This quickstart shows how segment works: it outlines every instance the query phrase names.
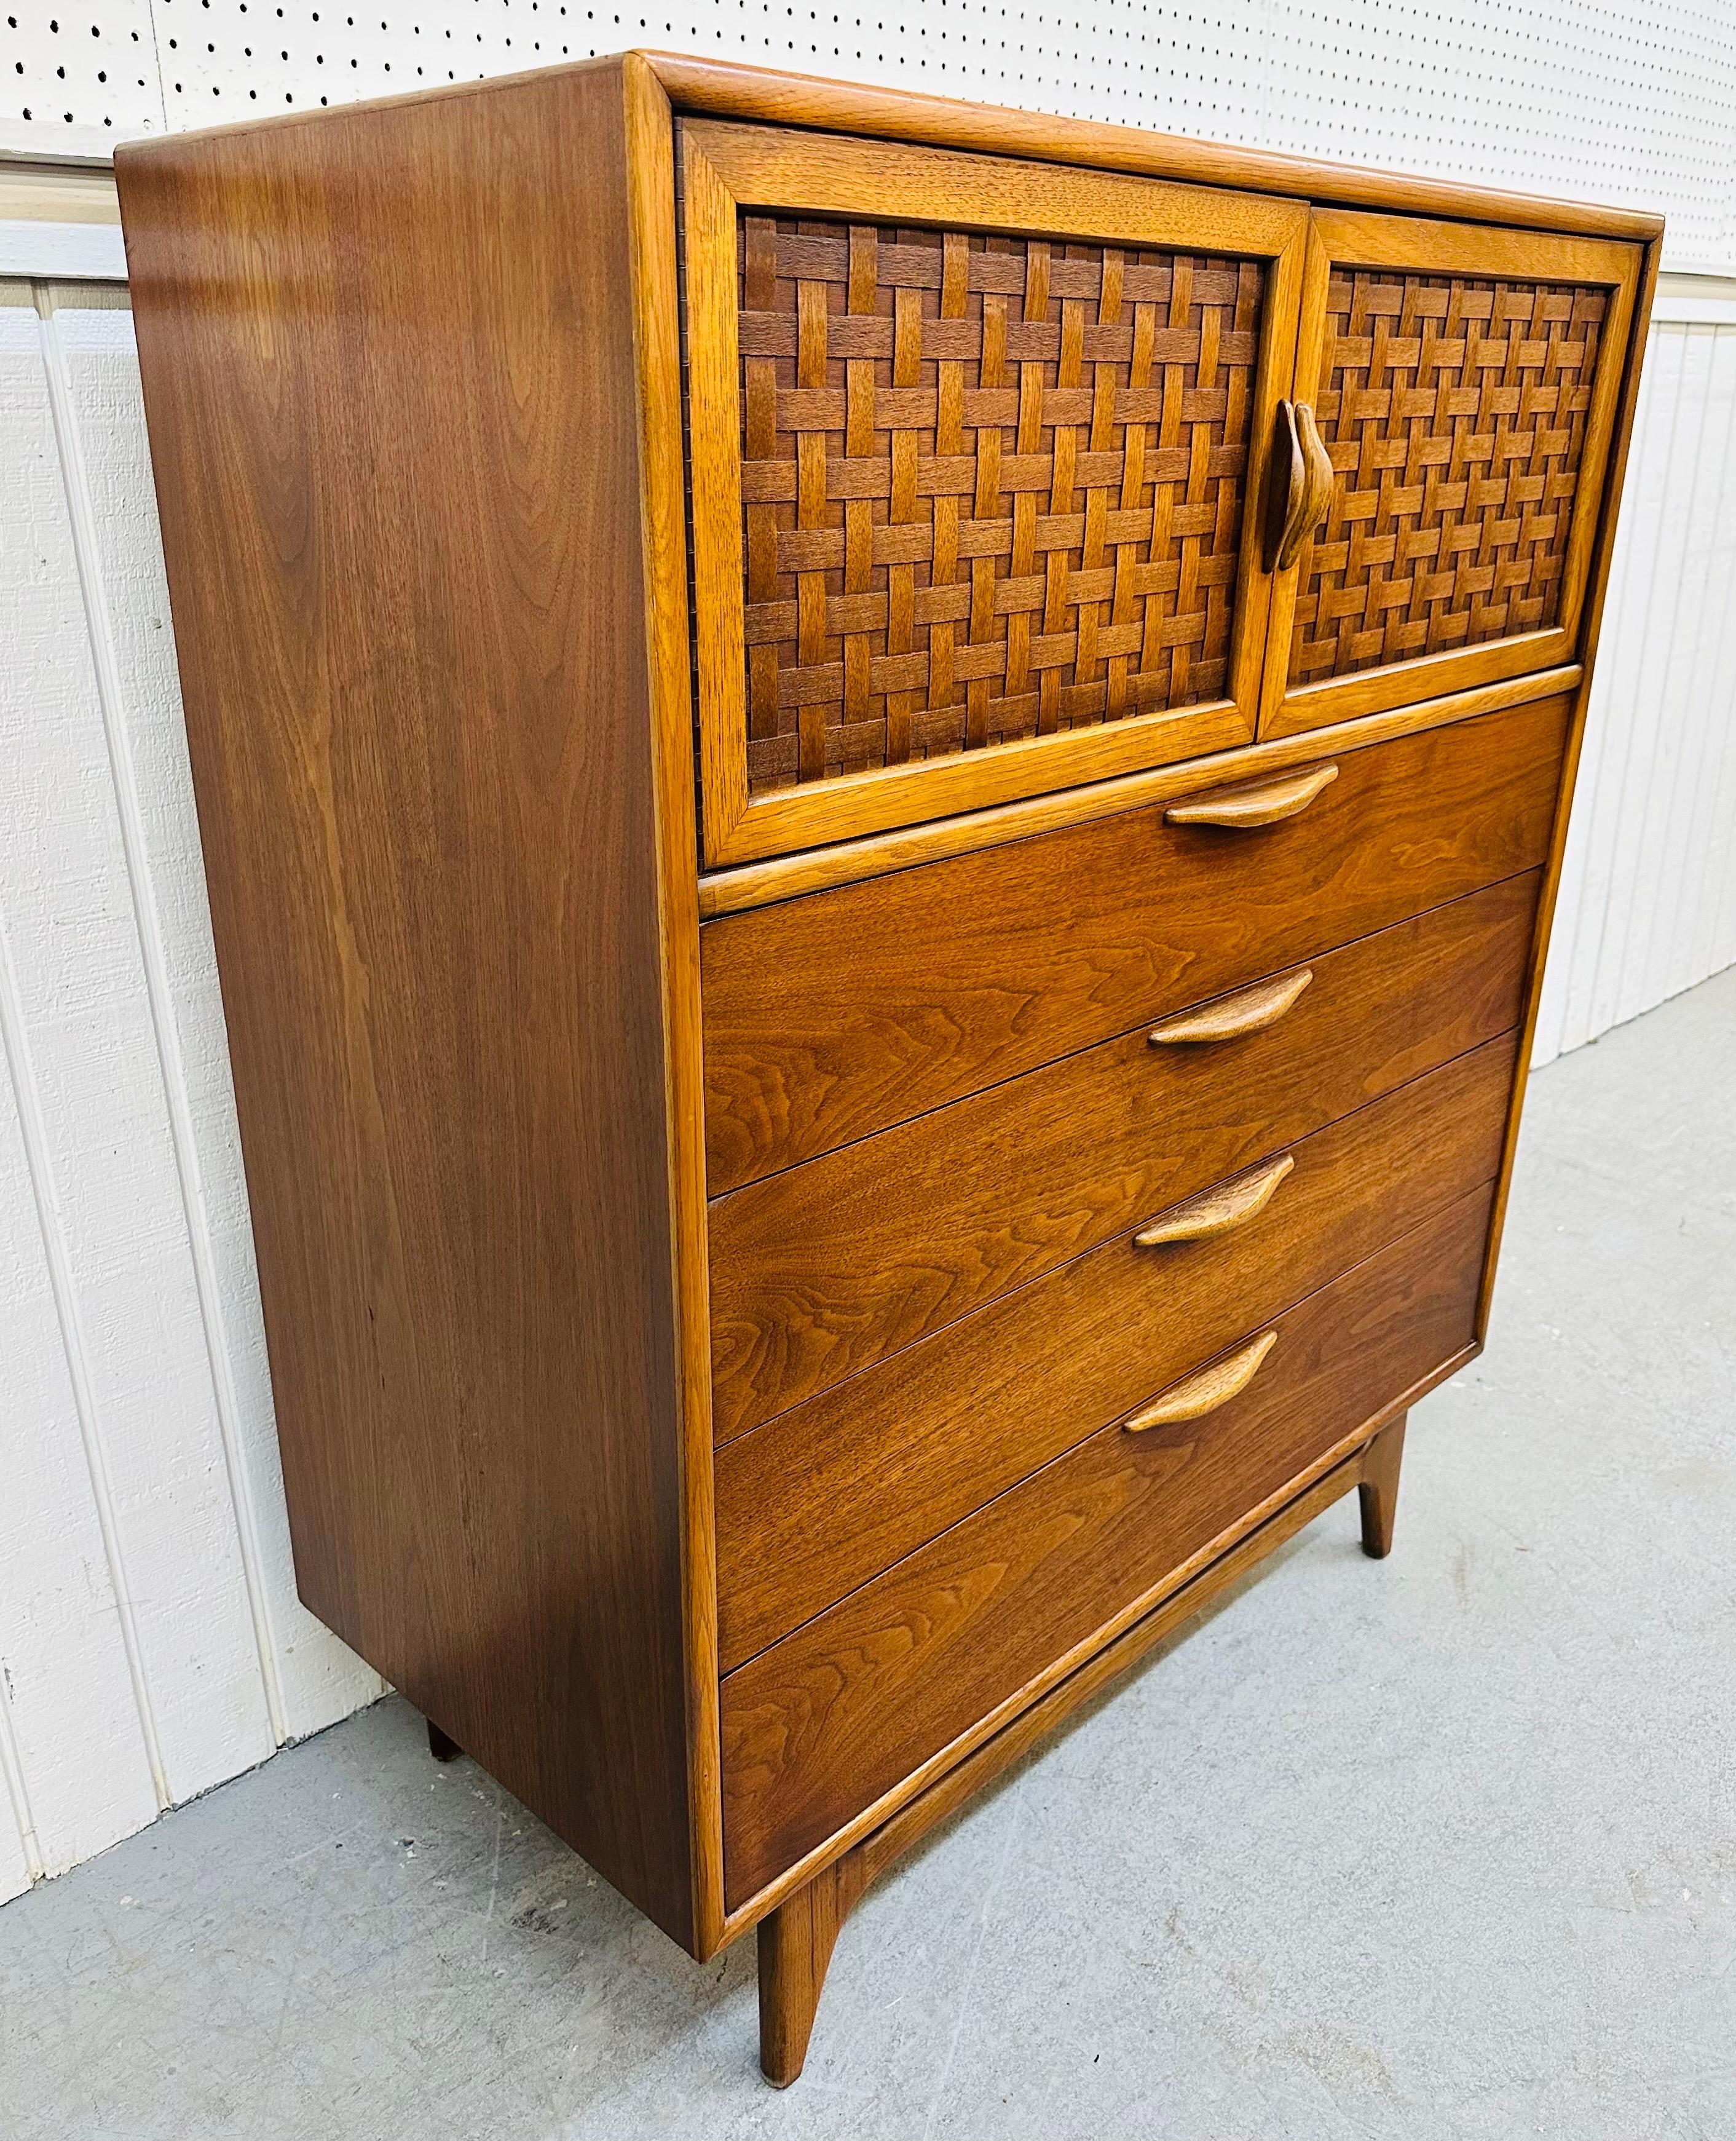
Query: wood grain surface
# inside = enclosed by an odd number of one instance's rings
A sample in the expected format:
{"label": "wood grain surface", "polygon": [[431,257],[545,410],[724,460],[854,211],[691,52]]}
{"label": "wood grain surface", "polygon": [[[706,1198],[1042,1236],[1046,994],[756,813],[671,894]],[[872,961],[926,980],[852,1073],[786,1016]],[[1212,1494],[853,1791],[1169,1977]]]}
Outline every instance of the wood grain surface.
{"label": "wood grain surface", "polygon": [[1319,733],[1279,738],[988,809],[761,862],[701,874],[699,887],[699,913],[707,920],[1024,839],[1232,783],[1270,777],[1388,741],[1571,692],[1581,679],[1581,666],[1571,662],[1540,673],[1338,723]]}
{"label": "wood grain surface", "polygon": [[1166,1575],[1222,1534],[1229,1544],[1237,1521],[1381,1406],[1468,1344],[1492,1196],[1487,1186],[1277,1320],[1278,1339],[1263,1371],[1242,1395],[1204,1419],[1134,1436],[1113,1425],[724,1680],[722,1708],[726,1895],[735,1905],[818,1844],[1055,1660],[1162,1587]]}
{"label": "wood grain surface", "polygon": [[1318,411],[1338,474],[1327,518],[1291,570],[1275,577],[1260,734],[1274,737],[1537,670],[1571,658],[1604,494],[1604,474],[1620,403],[1643,248],[1633,243],[1322,209],[1313,215],[1292,391]]}
{"label": "wood grain surface", "polygon": [[1492,1177],[1497,1167],[1515,1057],[1514,1036],[1507,1034],[1291,1146],[1294,1165],[1260,1215],[1232,1236],[1140,1250],[1128,1233],[727,1445],[716,1456],[720,1663],[727,1672],[1078,1442]]}
{"label": "wood grain surface", "polygon": [[1364,1452],[1359,1487],[1360,1513],[1363,1549],[1370,1558],[1383,1559],[1389,1554],[1392,1546],[1404,1441],[1406,1415],[1399,1415],[1373,1438]]}
{"label": "wood grain surface", "polygon": [[681,1556],[694,1952],[703,1960],[721,1944],[724,1936],[716,1668],[716,1593],[700,964],[694,859],[698,837],[691,694],[690,642],[676,234],[671,210],[675,184],[673,126],[667,99],[642,57],[623,60],[632,308],[641,430],[642,530],[653,746],[653,785],[667,1100],[668,1167],[672,1202],[671,1262],[680,1389],[680,1460],[683,1503]]}
{"label": "wood grain surface", "polygon": [[843,82],[705,57],[651,51],[645,55],[678,111],[689,111],[1098,167],[1207,185],[1257,189],[1306,199],[1549,229],[1657,239],[1664,220],[1655,214],[1477,187],[1463,182],[1345,165],[1129,127]]}
{"label": "wood grain surface", "polygon": [[[120,149],[119,180],[300,1584],[308,1604],[637,1904],[696,1955],[787,1902],[765,1942],[768,2069],[796,2071],[832,1935],[862,1878],[1146,1641],[1205,1569],[1231,1569],[1360,1476],[1375,1551],[1389,1541],[1399,1432],[1349,1454],[1475,1346],[1493,1259],[1577,741],[1658,244],[1657,221],[696,61],[635,57]],[[1311,392],[1335,259],[1415,278],[1576,279],[1610,288],[1555,625],[1261,696],[1267,720],[1247,747],[1266,575],[1247,561],[1226,707],[1193,706],[1196,738],[1036,734],[950,765],[893,764],[750,802],[723,752],[721,874],[697,872],[671,97],[705,138],[716,232],[755,212],[1230,253],[1271,263],[1256,400]],[[1166,801],[1331,760],[1337,776],[1281,823],[1165,826]],[[1126,1435],[1119,1424],[1275,1331],[1251,1381],[1207,1415]],[[740,416],[734,267],[701,308],[698,374]],[[1142,1224],[1217,1184],[1209,1237],[1133,1247]],[[1153,1049],[1149,1030],[1203,1006],[1263,1031]],[[1242,550],[1263,522],[1266,455],[1254,454]],[[1224,1002],[1308,967],[1296,1001]],[[804,1902],[796,1884],[850,1846],[861,1855]],[[1292,593],[1279,576],[1269,643],[1289,647]]]}
{"label": "wood grain surface", "polygon": [[799,2072],[830,1956],[844,1921],[868,1888],[927,1833],[1055,1729],[1094,1692],[1122,1673],[1355,1484],[1363,1460],[1360,1453],[1343,1460],[1230,1549],[948,1769],[860,1842],[827,1863],[759,1920],[761,2066],[768,2079],[782,2087]]}
{"label": "wood grain surface", "polygon": [[656,765],[648,676],[624,70],[613,61],[464,96],[122,149],[117,160],[141,360],[301,1592],[312,1608],[677,1941],[695,1946],[682,1557],[683,1507]]}
{"label": "wood grain surface", "polygon": [[[853,138],[691,121],[683,130],[698,687],[706,859],[715,864],[821,844],[1252,739],[1265,659],[1266,586],[1257,542],[1264,441],[1291,357],[1307,214],[1294,202]],[[1050,234],[1010,316],[996,295],[973,331],[964,283],[948,283],[925,326],[922,290],[907,283],[880,350],[868,247],[906,261],[919,225],[952,230],[951,247],[969,249],[971,232]],[[1143,319],[1135,404],[1173,396],[1148,420],[1114,406],[1106,346],[1083,372],[1087,306],[1050,288],[1079,273],[1068,239],[1114,248],[1106,313],[1090,332],[1111,342]],[[837,283],[809,278],[777,391],[765,339],[779,283],[795,307],[796,287],[765,258],[765,231],[781,217],[808,271],[847,224]],[[1215,255],[1243,293],[1221,338],[1212,321],[1191,357],[1180,346],[1213,281],[1206,258],[1191,259],[1157,301],[1123,302],[1121,286],[1176,253]],[[888,597],[915,599],[914,560],[940,633],[932,677],[917,611],[883,599],[877,633],[849,632],[874,607],[870,508],[877,460],[886,478],[880,537],[898,535]],[[812,563],[828,529],[838,541],[837,564],[814,570],[787,619],[794,668],[781,678],[767,622],[779,615],[777,554],[792,545]],[[800,475],[775,520],[756,457],[770,445],[779,410],[801,426]],[[1167,706],[1157,672],[1220,604],[1223,646]],[[964,411],[1017,379],[1017,419],[963,423]],[[1109,724],[1087,723],[1085,705],[1107,681],[1137,690]],[[1034,645],[1023,599],[1046,573],[1045,621]],[[849,677],[853,711],[829,734],[823,704]],[[1069,711],[1055,695],[1068,644],[1082,663]],[[1086,609],[1075,628],[1062,598],[1083,566]],[[1222,538],[1228,584],[1218,588],[1207,534]],[[1237,436],[1208,455],[1206,435],[1229,416]],[[868,709],[890,690],[876,746]],[[1130,633],[1143,677],[1124,677]],[[961,400],[933,403],[943,374]],[[898,410],[898,438],[875,420]],[[835,390],[838,429],[821,422]],[[1173,523],[1175,578],[1163,568]],[[1075,521],[1071,549],[1049,547]],[[1044,408],[1045,370],[1060,398]],[[960,468],[982,454],[961,494]],[[1058,337],[1070,311],[1070,357]],[[999,657],[1005,696],[987,672]]]}
{"label": "wood grain surface", "polygon": [[714,1195],[1314,955],[1540,863],[1547,853],[1570,701],[1564,696],[1370,747],[1339,760],[1339,775],[1295,818],[1252,829],[1166,825],[1159,804],[705,924],[701,929],[708,1179]]}
{"label": "wood grain surface", "polygon": [[1258,1159],[1508,1029],[1518,1018],[1535,909],[1537,874],[1532,870],[1311,962],[1315,980],[1282,1021],[1242,1040],[1195,1048],[1151,1048],[1143,1028],[713,1202],[711,1211],[714,1430],[721,1443]]}

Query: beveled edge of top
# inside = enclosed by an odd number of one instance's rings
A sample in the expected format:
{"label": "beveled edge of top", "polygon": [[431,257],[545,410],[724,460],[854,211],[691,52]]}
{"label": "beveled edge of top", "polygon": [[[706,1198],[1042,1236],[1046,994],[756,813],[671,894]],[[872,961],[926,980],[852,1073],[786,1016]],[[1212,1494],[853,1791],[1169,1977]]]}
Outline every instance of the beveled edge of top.
{"label": "beveled edge of top", "polygon": [[1132,127],[773,71],[747,63],[647,50],[633,55],[649,65],[676,110],[1104,169],[1300,199],[1565,232],[1650,241],[1662,236],[1665,221],[1654,213],[1563,200],[1233,146]]}

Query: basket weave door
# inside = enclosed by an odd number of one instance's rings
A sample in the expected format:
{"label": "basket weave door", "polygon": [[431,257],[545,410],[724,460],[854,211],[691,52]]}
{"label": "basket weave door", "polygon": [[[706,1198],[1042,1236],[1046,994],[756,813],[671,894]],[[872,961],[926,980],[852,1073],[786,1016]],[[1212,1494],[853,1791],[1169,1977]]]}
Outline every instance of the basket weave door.
{"label": "basket weave door", "polygon": [[1259,559],[1261,453],[1291,347],[1306,213],[1293,206],[1100,175],[692,121],[685,129],[683,170],[698,683],[706,860],[722,863],[872,831],[1252,739],[1257,723],[1268,586]]}
{"label": "basket weave door", "polygon": [[1326,516],[1275,589],[1261,734],[1284,734],[1546,668],[1573,659],[1604,465],[1613,426],[1640,262],[1640,249],[1613,243],[1334,212],[1316,214],[1299,328],[1295,400],[1311,405],[1336,478]]}

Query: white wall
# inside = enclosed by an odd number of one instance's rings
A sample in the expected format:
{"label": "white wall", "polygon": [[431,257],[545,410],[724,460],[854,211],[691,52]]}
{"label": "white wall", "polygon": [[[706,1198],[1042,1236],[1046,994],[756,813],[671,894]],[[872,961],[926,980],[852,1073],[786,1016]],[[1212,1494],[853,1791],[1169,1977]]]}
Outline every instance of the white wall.
{"label": "white wall", "polygon": [[1724,313],[1727,321],[1656,319],[1648,352],[1533,1061],[1545,1063],[1736,962],[1736,303],[1684,298],[1677,290],[1660,297],[1659,313]]}
{"label": "white wall", "polygon": [[872,9],[803,0],[674,0],[647,13],[578,0],[379,0],[368,9],[312,0],[7,0],[12,32],[0,88],[0,135],[74,147],[124,133],[190,126],[505,71],[636,45],[680,49],[1309,154],[1657,209],[1670,216],[1669,265],[1736,266],[1736,0],[1093,0],[1086,7],[973,0],[876,0]]}
{"label": "white wall", "polygon": [[[16,1824],[0,1809],[0,1898],[90,1855],[175,1804],[372,1698],[381,1684],[295,1603],[239,1154],[124,292],[42,278],[113,271],[113,228],[36,233],[1,209],[0,315],[0,1767]],[[56,0],[14,0],[0,141],[93,155],[119,135],[653,42],[1319,153],[1662,207],[1673,217],[1668,258],[1708,269],[1736,263],[1736,0],[1630,11],[1581,0],[1467,0],[1425,11],[1401,0],[1335,7],[1306,0],[1209,7],[1103,0],[1088,17],[912,0],[868,20],[705,0],[679,17],[624,19],[552,0],[445,0],[355,22],[311,0],[244,14],[235,0],[124,0],[68,17]],[[1736,628],[1729,626],[1736,528],[1736,286],[1681,281],[1665,293],[1655,331],[1537,1056],[1575,1046],[1736,958]]]}
{"label": "white wall", "polygon": [[16,1827],[0,1815],[0,1896],[60,1870],[376,1696],[381,1684],[295,1602],[252,1252],[134,357],[125,293],[17,280],[0,284],[0,1760]]}

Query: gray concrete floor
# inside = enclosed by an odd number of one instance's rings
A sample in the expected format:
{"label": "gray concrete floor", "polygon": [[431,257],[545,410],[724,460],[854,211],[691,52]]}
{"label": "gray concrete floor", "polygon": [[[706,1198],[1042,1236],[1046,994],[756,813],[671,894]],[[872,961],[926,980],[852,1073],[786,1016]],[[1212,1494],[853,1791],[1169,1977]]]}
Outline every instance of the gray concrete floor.
{"label": "gray concrete floor", "polygon": [[470,1764],[433,1767],[416,1715],[394,1700],[347,1722],[0,1912],[0,2132],[13,2141],[115,2137],[319,2141],[784,2136],[1060,2141],[1407,2141],[1543,2135],[1596,2141],[1732,2141],[1736,2128],[1736,972],[1540,1074],[1533,1085],[1489,1351],[1414,1415],[1394,1558],[1376,1568],[1356,1551],[1354,1503],[1342,1504],[888,1878],[843,1932],[804,2080],[779,2096],[756,2077],[751,1942],[696,1967]]}

